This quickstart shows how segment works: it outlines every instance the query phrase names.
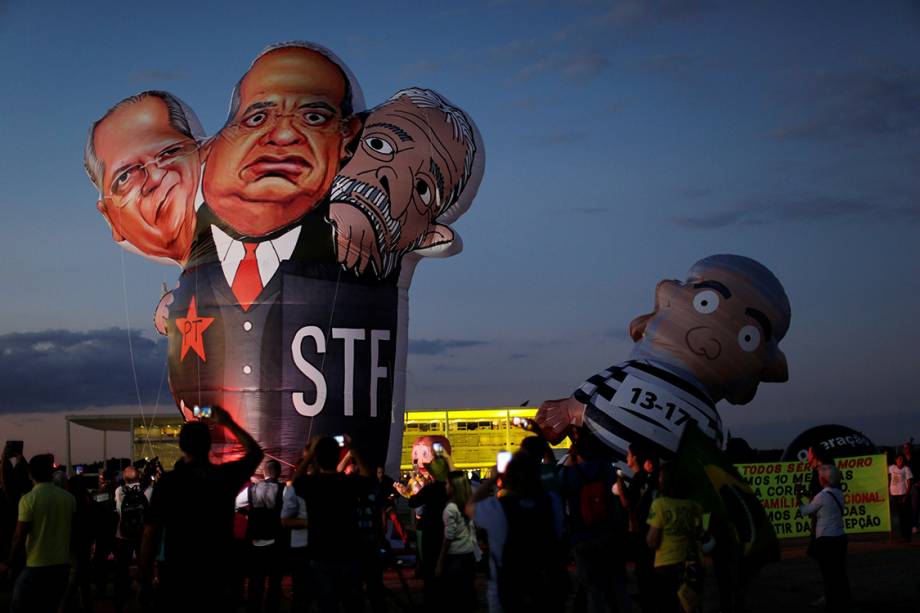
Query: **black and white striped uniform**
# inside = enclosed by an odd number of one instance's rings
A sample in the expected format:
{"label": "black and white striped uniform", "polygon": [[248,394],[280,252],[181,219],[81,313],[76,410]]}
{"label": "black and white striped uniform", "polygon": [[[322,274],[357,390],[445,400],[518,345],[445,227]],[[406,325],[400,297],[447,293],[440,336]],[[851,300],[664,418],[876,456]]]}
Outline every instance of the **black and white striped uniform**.
{"label": "black and white striped uniform", "polygon": [[696,422],[702,432],[713,438],[721,448],[723,439],[722,422],[714,404],[704,392],[676,375],[644,361],[632,360],[613,366],[591,377],[572,395],[586,406],[584,425],[611,450],[614,461],[625,462],[628,445],[636,443],[655,453],[663,460],[673,458],[677,450],[684,427],[691,421]]}

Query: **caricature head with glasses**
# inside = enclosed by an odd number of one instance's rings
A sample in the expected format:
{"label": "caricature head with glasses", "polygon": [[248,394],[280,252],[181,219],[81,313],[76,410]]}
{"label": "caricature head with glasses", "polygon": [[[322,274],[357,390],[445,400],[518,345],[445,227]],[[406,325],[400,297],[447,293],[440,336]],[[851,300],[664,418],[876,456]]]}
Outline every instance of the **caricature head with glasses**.
{"label": "caricature head with glasses", "polygon": [[197,119],[189,108],[171,94],[157,91],[148,91],[121,101],[91,127],[84,156],[87,171],[100,193],[97,208],[112,228],[113,238],[116,242],[126,241],[145,254],[156,257],[164,257],[182,262],[188,254],[195,228],[194,205],[207,144]]}

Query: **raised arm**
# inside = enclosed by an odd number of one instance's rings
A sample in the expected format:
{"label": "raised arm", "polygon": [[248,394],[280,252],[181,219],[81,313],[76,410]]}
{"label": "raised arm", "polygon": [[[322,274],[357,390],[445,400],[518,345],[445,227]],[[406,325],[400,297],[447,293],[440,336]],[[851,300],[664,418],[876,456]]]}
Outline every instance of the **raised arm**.
{"label": "raised arm", "polygon": [[264,453],[256,440],[245,430],[238,424],[233,419],[227,411],[218,406],[213,406],[211,419],[225,428],[233,435],[246,451],[244,458],[247,462],[253,466],[253,471],[257,467],[264,457]]}

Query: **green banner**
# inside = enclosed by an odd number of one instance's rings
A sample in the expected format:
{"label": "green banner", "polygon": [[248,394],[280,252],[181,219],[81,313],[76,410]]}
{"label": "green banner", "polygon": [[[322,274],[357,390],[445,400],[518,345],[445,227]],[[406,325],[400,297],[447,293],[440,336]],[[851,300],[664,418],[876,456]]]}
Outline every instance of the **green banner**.
{"label": "green banner", "polygon": [[[836,463],[841,472],[845,506],[844,524],[847,534],[882,532],[890,531],[887,466],[885,454],[836,459]],[[778,537],[789,538],[810,536],[811,520],[800,516],[797,511],[800,503],[795,494],[796,484],[810,484],[812,472],[807,464],[794,462],[736,464],[737,469],[762,503]]]}

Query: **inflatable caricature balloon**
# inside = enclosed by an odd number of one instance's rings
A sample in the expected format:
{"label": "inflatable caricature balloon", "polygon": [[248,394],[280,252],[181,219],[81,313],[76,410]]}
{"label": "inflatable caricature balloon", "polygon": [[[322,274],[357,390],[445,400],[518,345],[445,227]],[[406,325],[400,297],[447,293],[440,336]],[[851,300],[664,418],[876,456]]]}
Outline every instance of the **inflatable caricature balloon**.
{"label": "inflatable caricature balloon", "polygon": [[398,92],[368,114],[357,151],[335,180],[331,193],[330,215],[337,228],[338,260],[362,273],[369,263],[379,277],[384,277],[394,270],[402,255],[414,251],[431,252],[440,246],[460,249],[457,236],[446,224],[454,220],[469,207],[473,197],[468,188],[476,163],[482,156],[473,125],[462,111],[431,90],[412,88]]}
{"label": "inflatable caricature balloon", "polygon": [[704,433],[721,445],[723,437],[722,424],[715,404],[723,398],[734,404],[746,404],[754,398],[759,382],[782,382],[788,379],[786,358],[777,345],[789,328],[791,314],[789,302],[782,285],[768,269],[751,258],[734,255],[713,255],[693,264],[686,281],[664,280],[656,288],[654,312],[633,319],[629,329],[635,345],[629,358],[589,378],[569,399],[544,402],[535,418],[549,439],[556,443],[574,427],[587,429],[601,443],[612,460],[624,461],[629,444],[638,444],[664,460],[673,457],[686,424],[695,422]]}
{"label": "inflatable caricature balloon", "polygon": [[[451,455],[452,451],[451,443],[447,437],[440,435],[424,436],[415,439],[411,452],[411,460],[414,467],[422,467],[432,461],[437,456],[442,454]],[[434,446],[441,445],[440,453]]]}
{"label": "inflatable caricature balloon", "polygon": [[452,452],[450,441],[442,435],[433,436],[424,436],[416,438],[412,445],[411,457],[413,468],[406,485],[397,484],[396,488],[399,493],[407,498],[419,492],[432,478],[426,466],[434,461],[436,457],[449,457]]}
{"label": "inflatable caricature balloon", "polygon": [[846,426],[833,424],[825,424],[810,428],[798,435],[785,449],[781,458],[782,461],[803,462],[807,461],[809,447],[813,447],[822,452],[824,456],[832,459],[839,458],[875,454],[878,450],[874,443],[862,433]]}
{"label": "inflatable caricature balloon", "polygon": [[200,177],[204,132],[194,112],[173,94],[160,91],[147,91],[122,100],[91,126],[84,153],[84,166],[100,195],[97,208],[111,228],[113,239],[128,249],[157,259],[164,258],[181,264],[187,256],[194,236],[195,226],[194,208]]}
{"label": "inflatable caricature balloon", "polygon": [[[448,225],[469,207],[483,175],[484,153],[479,133],[467,115],[435,92],[419,88],[406,89],[366,114],[359,84],[344,64],[329,51],[312,43],[275,44],[259,54],[233,90],[225,126],[207,142],[194,130],[177,130],[179,113],[170,108],[160,112],[161,95],[141,109],[133,97],[116,106],[91,131],[87,151],[96,150],[98,183],[132,196],[126,201],[102,198],[99,207],[116,236],[149,256],[171,258],[184,266],[177,288],[164,297],[157,309],[157,326],[169,339],[169,382],[177,404],[188,419],[193,405],[221,404],[272,456],[295,459],[309,436],[349,433],[369,462],[398,467],[403,419],[408,323],[408,291],[415,266],[423,256],[446,256],[460,251],[460,239]],[[215,450],[220,460],[235,457],[242,450],[215,430]],[[128,124],[132,138],[109,142],[106,124],[116,118]],[[152,230],[129,232],[122,219],[141,218]],[[124,180],[113,174],[124,166],[134,170]],[[114,152],[103,160],[101,150]]]}

